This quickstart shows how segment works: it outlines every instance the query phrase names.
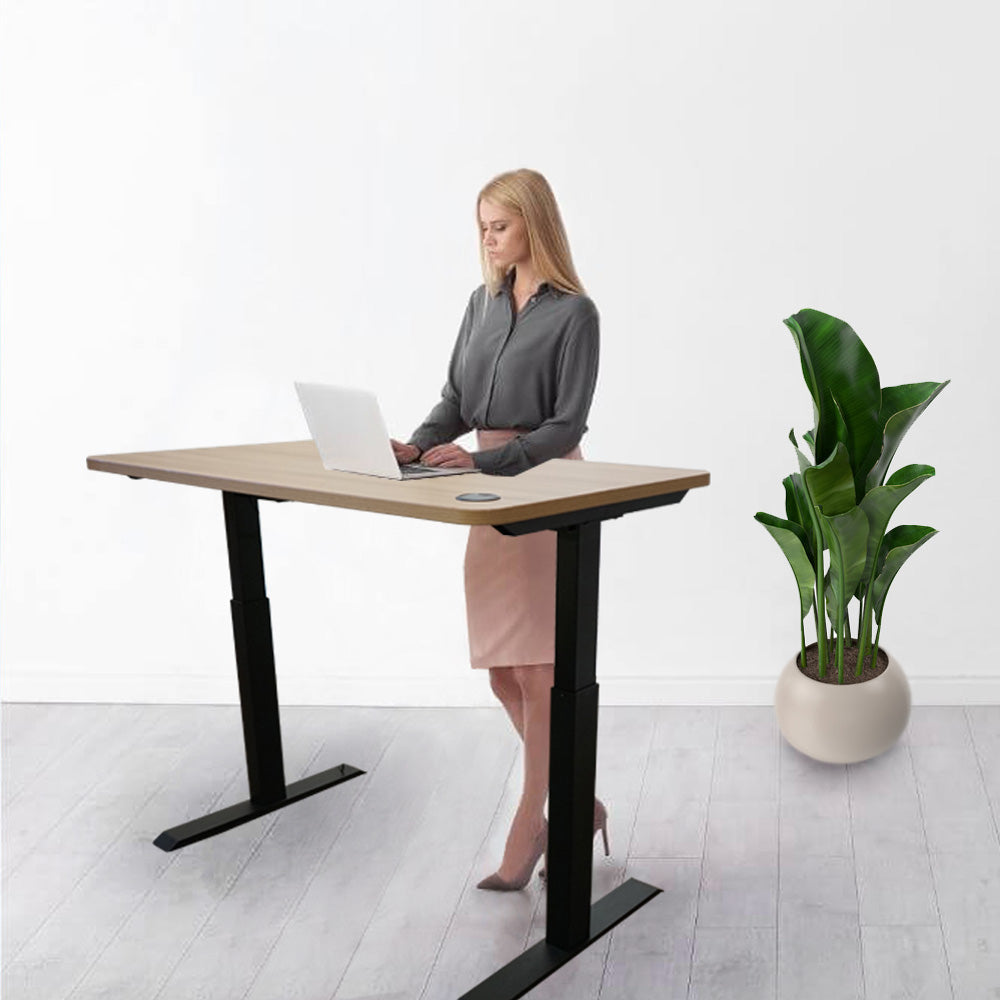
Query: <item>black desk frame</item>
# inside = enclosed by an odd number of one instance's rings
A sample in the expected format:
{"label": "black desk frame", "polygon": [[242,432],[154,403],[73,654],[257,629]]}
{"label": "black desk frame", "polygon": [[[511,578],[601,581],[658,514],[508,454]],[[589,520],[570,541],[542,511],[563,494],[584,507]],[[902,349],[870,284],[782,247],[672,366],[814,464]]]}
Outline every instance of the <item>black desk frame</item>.
{"label": "black desk frame", "polygon": [[[637,879],[629,879],[592,905],[593,807],[595,789],[598,710],[596,651],[601,522],[638,510],[678,503],[687,490],[493,527],[511,537],[543,530],[557,530],[557,580],[554,684],[551,695],[548,851],[546,937],[459,998],[463,1000],[513,1000],[522,996],[662,891]],[[346,763],[285,785],[270,614],[265,588],[257,496],[222,491],[233,596],[231,605],[250,799],[162,832],[153,843],[167,852],[204,839],[364,773]]]}
{"label": "black desk frame", "polygon": [[285,781],[269,602],[266,595],[258,508],[255,496],[222,491],[232,590],[231,609],[250,799],[164,831],[153,842],[167,852],[207,838],[254,819],[366,772],[344,763],[287,785]]}

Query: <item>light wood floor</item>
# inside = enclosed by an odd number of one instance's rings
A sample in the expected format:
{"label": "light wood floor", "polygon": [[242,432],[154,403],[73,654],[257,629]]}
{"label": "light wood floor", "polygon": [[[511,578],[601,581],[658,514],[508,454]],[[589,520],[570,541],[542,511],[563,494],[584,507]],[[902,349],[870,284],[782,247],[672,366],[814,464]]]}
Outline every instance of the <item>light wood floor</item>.
{"label": "light wood floor", "polygon": [[[524,892],[488,893],[474,885],[497,865],[520,789],[522,760],[516,735],[500,709],[289,708],[281,710],[288,780],[346,761],[368,774],[242,827],[168,855],[150,844],[160,830],[246,797],[238,708],[213,706],[10,704],[3,708],[3,996],[7,1000],[189,1000],[446,1000],[453,1000],[544,935],[544,894],[537,878]],[[904,741],[876,760],[846,767],[817,764],[783,744],[771,708],[609,708],[600,709],[598,792],[609,807],[610,860],[595,849],[594,898],[633,875],[663,888],[658,897],[529,994],[533,999],[768,998],[787,1000],[975,1000],[1000,996],[1000,707],[915,708]]]}

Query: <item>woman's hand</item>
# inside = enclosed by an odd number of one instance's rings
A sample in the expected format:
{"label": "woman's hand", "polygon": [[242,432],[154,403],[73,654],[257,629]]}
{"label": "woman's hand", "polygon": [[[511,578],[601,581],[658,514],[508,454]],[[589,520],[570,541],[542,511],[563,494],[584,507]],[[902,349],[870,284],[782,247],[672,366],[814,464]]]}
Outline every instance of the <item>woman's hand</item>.
{"label": "woman's hand", "polygon": [[395,458],[401,464],[405,464],[415,462],[420,456],[421,452],[417,446],[402,443],[394,439],[390,439]]}
{"label": "woman's hand", "polygon": [[453,443],[447,443],[430,448],[422,454],[421,464],[452,468],[474,468],[475,465],[471,454],[460,446]]}

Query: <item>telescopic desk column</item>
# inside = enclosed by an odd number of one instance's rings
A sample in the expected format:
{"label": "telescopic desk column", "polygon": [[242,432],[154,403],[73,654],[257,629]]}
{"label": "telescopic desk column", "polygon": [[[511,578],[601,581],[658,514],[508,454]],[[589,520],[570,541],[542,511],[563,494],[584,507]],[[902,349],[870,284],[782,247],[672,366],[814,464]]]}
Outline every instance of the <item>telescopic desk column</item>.
{"label": "telescopic desk column", "polygon": [[257,807],[280,801],[286,795],[269,602],[266,596],[257,499],[246,495],[223,492],[223,497],[232,591],[231,609],[250,797]]}
{"label": "telescopic desk column", "polygon": [[232,591],[231,609],[250,799],[162,832],[153,844],[168,851],[205,839],[364,773],[351,765],[343,764],[295,782],[286,787],[284,772],[269,600],[266,595],[257,497],[223,490],[223,499]]}
{"label": "telescopic desk column", "polygon": [[551,691],[549,826],[548,902],[546,920],[546,941],[563,949],[572,949],[589,938],[592,879],[593,808],[596,774],[598,711],[598,686],[596,682],[596,650],[600,538],[600,521],[558,530],[554,685]]}

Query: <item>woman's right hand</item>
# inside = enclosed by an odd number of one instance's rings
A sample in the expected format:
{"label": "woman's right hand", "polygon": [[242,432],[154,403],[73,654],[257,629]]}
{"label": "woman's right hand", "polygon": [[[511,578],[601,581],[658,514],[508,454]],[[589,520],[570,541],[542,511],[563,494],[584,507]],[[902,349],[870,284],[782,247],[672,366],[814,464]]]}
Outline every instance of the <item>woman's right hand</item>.
{"label": "woman's right hand", "polygon": [[401,464],[405,464],[415,462],[419,457],[421,453],[420,449],[416,446],[402,443],[394,439],[390,439],[395,458]]}

